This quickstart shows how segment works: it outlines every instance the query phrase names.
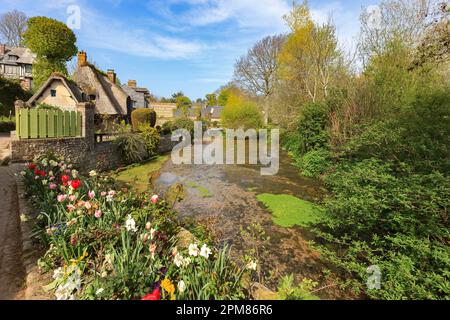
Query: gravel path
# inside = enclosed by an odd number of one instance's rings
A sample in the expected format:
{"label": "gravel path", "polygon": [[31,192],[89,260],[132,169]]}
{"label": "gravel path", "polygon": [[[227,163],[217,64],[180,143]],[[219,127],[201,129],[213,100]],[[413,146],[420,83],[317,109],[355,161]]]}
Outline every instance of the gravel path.
{"label": "gravel path", "polygon": [[15,177],[10,167],[2,166],[0,169],[0,300],[11,299],[22,299],[24,296],[25,272],[22,262],[22,249],[20,223],[18,208],[18,201]]}

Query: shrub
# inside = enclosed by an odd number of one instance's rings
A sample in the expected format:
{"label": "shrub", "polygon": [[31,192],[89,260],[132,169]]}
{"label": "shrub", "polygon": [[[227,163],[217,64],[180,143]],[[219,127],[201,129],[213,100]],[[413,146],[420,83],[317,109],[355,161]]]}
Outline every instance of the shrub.
{"label": "shrub", "polygon": [[148,124],[144,124],[139,127],[140,134],[144,141],[149,156],[152,157],[158,154],[158,150],[160,142],[160,135],[157,129],[152,127]]}
{"label": "shrub", "polygon": [[172,132],[173,122],[174,121],[168,121],[164,123],[161,128],[163,134],[168,134]]}
{"label": "shrub", "polygon": [[331,154],[329,150],[323,149],[316,150],[312,150],[308,152],[302,156],[297,160],[296,164],[300,169],[303,176],[309,177],[316,178],[322,175],[327,172],[331,165]]}
{"label": "shrub", "polygon": [[16,123],[13,121],[1,121],[0,119],[0,131],[1,133],[5,133],[13,131],[16,129]]}
{"label": "shrub", "polygon": [[326,104],[322,103],[310,103],[303,105],[298,123],[298,128],[299,144],[300,150],[298,150],[300,154],[304,154],[311,150],[323,148],[328,148],[329,144],[329,138],[328,126],[329,128],[328,108]]}
{"label": "shrub", "polygon": [[188,118],[182,117],[184,118],[178,118],[173,121],[170,125],[171,131],[174,131],[178,129],[184,129],[188,130],[191,134],[192,135],[194,131],[194,121]]}
{"label": "shrub", "polygon": [[134,133],[130,132],[128,133],[124,133],[119,135],[115,141],[118,146],[119,150],[124,161],[128,164],[144,161],[148,156],[148,154],[146,146],[146,142],[143,137],[139,134]]}
{"label": "shrub", "polygon": [[12,80],[4,78],[0,76],[0,115],[9,116],[10,111],[14,114],[14,104],[16,100],[21,100],[26,101],[32,96],[31,92],[25,91],[17,80]]}
{"label": "shrub", "polygon": [[154,110],[150,109],[136,109],[138,110],[134,110],[131,114],[131,120],[133,128],[133,130],[138,131],[139,127],[140,126],[144,124],[148,124],[152,127],[154,127],[156,123],[156,113]]}
{"label": "shrub", "polygon": [[249,129],[257,129],[263,127],[263,119],[261,111],[257,104],[255,102],[240,95],[234,94],[230,94],[227,100],[227,103],[222,112],[221,117],[222,123],[225,127],[235,129],[243,128],[244,130]]}

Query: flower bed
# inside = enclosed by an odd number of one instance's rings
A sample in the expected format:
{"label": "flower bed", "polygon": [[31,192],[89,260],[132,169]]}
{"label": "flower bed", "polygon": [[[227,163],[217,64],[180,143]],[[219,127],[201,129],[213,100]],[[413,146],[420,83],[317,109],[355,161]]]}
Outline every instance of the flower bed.
{"label": "flower bed", "polygon": [[177,247],[179,226],[174,222],[176,213],[167,206],[166,202],[157,195],[131,193],[110,177],[91,171],[88,177],[82,176],[62,159],[49,156],[37,159],[21,172],[34,207],[39,213],[34,234],[49,249],[39,261],[39,266],[45,271],[53,273],[54,281],[44,288],[54,292],[57,299],[137,299],[148,300],[171,299],[237,299],[246,297],[246,291],[241,280],[249,270],[239,268],[229,257],[229,248],[215,249],[205,243],[192,243],[186,248]]}

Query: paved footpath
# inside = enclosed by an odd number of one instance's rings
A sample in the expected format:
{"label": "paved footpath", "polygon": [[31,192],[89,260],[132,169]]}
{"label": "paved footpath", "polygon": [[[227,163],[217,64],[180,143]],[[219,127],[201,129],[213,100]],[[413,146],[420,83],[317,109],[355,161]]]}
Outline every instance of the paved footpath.
{"label": "paved footpath", "polygon": [[22,263],[22,248],[20,222],[20,215],[18,211],[18,198],[15,178],[11,168],[7,166],[0,166],[0,300],[11,299],[21,299],[24,297],[25,277],[25,270]]}

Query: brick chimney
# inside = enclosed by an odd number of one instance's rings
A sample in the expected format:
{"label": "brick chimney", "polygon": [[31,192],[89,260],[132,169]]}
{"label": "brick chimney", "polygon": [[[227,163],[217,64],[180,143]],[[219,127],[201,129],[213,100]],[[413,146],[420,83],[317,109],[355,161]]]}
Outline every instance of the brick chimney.
{"label": "brick chimney", "polygon": [[80,53],[79,51],[77,55],[78,63],[78,67],[86,66],[87,64],[87,56],[86,52],[82,51],[80,51]]}
{"label": "brick chimney", "polygon": [[129,80],[128,83],[128,87],[135,88],[137,87],[137,81],[135,80]]}
{"label": "brick chimney", "polygon": [[115,84],[116,82],[116,74],[114,70],[112,69],[108,69],[107,74],[108,77],[111,82]]}
{"label": "brick chimney", "polygon": [[6,52],[6,44],[0,44],[0,55],[4,55]]}

